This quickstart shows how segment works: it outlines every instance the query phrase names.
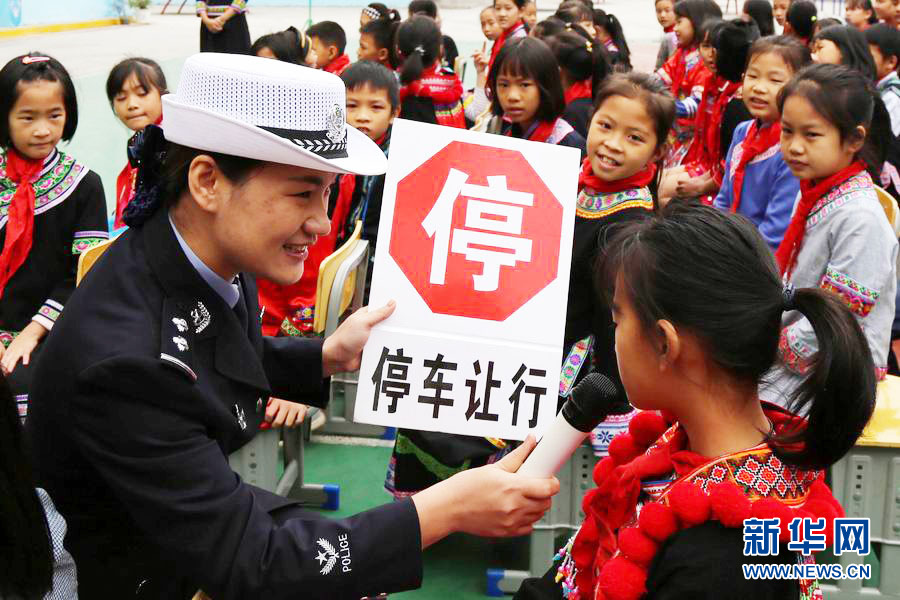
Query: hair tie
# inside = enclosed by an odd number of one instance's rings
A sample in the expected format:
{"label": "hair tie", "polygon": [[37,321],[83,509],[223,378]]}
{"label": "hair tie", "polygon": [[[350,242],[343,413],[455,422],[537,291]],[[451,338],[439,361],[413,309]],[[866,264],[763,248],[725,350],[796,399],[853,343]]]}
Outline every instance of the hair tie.
{"label": "hair tie", "polygon": [[421,45],[417,45],[413,50],[413,52],[417,52],[424,55],[425,51],[424,47]]}
{"label": "hair tie", "polygon": [[162,129],[155,125],[149,125],[129,139],[128,150],[128,156],[130,165],[138,170],[134,195],[123,212],[123,221],[130,227],[140,226],[156,212],[161,202],[161,189],[162,185],[161,168],[166,156],[168,144],[165,139]]}
{"label": "hair tie", "polygon": [[22,64],[29,65],[33,63],[46,62],[50,61],[50,57],[44,56],[26,56],[22,58]]}
{"label": "hair tie", "polygon": [[811,22],[813,22],[813,23],[817,21],[817,15],[813,15],[812,17],[811,15]]}
{"label": "hair tie", "polygon": [[784,285],[782,292],[782,311],[784,312],[796,310],[795,297],[796,293],[795,286],[789,283]]}
{"label": "hair tie", "polygon": [[586,41],[586,45],[585,47],[588,52],[588,53],[592,53],[593,49],[593,47],[592,43],[588,40]]}

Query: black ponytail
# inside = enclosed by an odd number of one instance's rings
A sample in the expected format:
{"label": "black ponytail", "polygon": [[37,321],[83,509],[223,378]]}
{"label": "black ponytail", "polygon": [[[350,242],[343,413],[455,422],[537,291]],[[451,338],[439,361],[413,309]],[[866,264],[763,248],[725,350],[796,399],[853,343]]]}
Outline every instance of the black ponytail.
{"label": "black ponytail", "polygon": [[403,61],[400,74],[401,84],[407,85],[420,78],[425,68],[430,66],[440,58],[440,51],[442,40],[440,31],[433,19],[422,15],[417,15],[402,23],[397,30],[397,50],[400,57]]}
{"label": "black ponytail", "polygon": [[593,13],[594,15],[593,21],[596,27],[603,27],[609,35],[612,41],[618,49],[618,53],[612,57],[613,62],[619,71],[629,71],[633,68],[630,62],[630,50],[627,43],[622,26],[620,22],[615,15],[606,12],[601,9],[594,9]]}
{"label": "black ponytail", "polygon": [[848,308],[825,291],[805,288],[786,294],[771,251],[757,230],[746,218],[694,203],[673,202],[662,208],[658,216],[631,224],[614,236],[594,274],[599,288],[610,292],[619,276],[647,337],[659,345],[657,320],[664,319],[696,336],[707,351],[709,359],[738,383],[754,390],[777,361],[783,310],[798,309],[811,323],[818,339],[819,351],[810,366],[810,372],[788,405],[795,411],[809,410],[805,427],[798,419],[796,426],[769,440],[779,457],[787,463],[806,468],[827,468],[852,448],[872,414],[875,396],[874,366],[865,336]]}
{"label": "black ponytail", "polygon": [[773,440],[782,448],[781,453],[786,462],[805,467],[823,469],[837,461],[852,448],[870,419],[875,408],[876,384],[874,364],[866,338],[856,319],[843,302],[833,294],[820,289],[804,288],[794,292],[793,306],[812,324],[818,344],[818,351],[803,382],[790,400],[789,409],[796,414],[807,414],[807,426]]}
{"label": "black ponytail", "polygon": [[593,92],[597,91],[607,76],[611,74],[612,69],[607,52],[600,43],[592,41],[585,34],[581,36],[582,28],[572,25],[570,30],[564,31],[546,40],[560,66],[572,83],[590,78]]}

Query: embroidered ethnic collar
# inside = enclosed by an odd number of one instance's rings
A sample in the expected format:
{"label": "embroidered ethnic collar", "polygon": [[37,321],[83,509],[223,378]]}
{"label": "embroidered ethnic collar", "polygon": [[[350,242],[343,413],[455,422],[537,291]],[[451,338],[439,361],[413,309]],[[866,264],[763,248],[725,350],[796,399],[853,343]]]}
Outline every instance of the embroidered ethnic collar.
{"label": "embroidered ethnic collar", "polygon": [[865,195],[874,195],[874,187],[871,177],[867,171],[862,171],[848,179],[827,193],[814,204],[807,219],[806,227],[811,227],[819,222],[833,210],[843,205],[847,202]]}
{"label": "embroidered ethnic collar", "polygon": [[[46,159],[38,179],[32,184],[35,192],[35,215],[47,211],[60,203],[72,193],[88,170],[85,166],[77,162],[73,157],[55,149]],[[8,178],[6,173],[7,155],[5,149],[0,154],[0,227],[5,225],[10,203],[15,193],[17,185]]]}
{"label": "embroidered ethnic collar", "polygon": [[576,216],[588,219],[599,219],[630,208],[642,208],[648,210],[653,210],[653,199],[649,187],[642,187],[609,193],[600,193],[585,187],[577,197]]}

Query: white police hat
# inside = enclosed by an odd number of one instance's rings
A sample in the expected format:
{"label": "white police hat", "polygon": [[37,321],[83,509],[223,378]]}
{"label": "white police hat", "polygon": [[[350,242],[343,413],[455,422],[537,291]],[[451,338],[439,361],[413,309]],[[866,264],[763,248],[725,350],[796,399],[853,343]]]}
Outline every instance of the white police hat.
{"label": "white police hat", "polygon": [[163,95],[163,131],[167,141],[201,150],[330,172],[372,175],[385,173],[387,162],[382,150],[364,134],[346,124],[344,84],[339,77],[326,72],[277,60],[235,54],[199,53],[186,59],[176,93]]}

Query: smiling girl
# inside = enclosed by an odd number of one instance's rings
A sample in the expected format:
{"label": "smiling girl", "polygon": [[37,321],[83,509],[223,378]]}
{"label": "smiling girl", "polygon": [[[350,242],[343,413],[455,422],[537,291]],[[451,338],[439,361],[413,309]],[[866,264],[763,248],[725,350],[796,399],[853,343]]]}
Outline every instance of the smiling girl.
{"label": "smiling girl", "polygon": [[53,58],[34,53],[13,58],[0,71],[0,211],[0,304],[0,365],[17,397],[21,417],[25,416],[33,355],[60,315],[75,286],[75,275],[79,254],[108,238],[105,202],[100,178],[72,157],[57,150],[58,142],[72,139],[79,121],[75,89],[65,68]]}
{"label": "smiling girl", "polygon": [[557,61],[547,44],[540,40],[528,37],[511,41],[501,50],[488,79],[493,117],[487,125],[487,131],[524,139],[579,148],[584,153],[585,139],[561,116],[566,106]]}
{"label": "smiling girl", "polygon": [[783,159],[779,145],[781,130],[777,101],[778,93],[797,71],[810,61],[809,49],[794,38],[786,36],[761,38],[751,46],[742,89],[743,100],[754,119],[740,124],[736,129],[726,159],[722,185],[714,201],[716,208],[742,214],[757,226],[763,237],[773,249],[778,247],[789,221],[795,199],[799,190],[799,183]]}
{"label": "smiling girl", "polygon": [[[166,78],[159,64],[148,58],[129,58],[120,62],[111,70],[106,83],[107,96],[115,114],[123,124],[136,134],[149,124],[160,124],[162,117],[161,96],[167,92]],[[116,181],[116,206],[113,229],[116,230],[125,226],[122,217],[123,211],[133,197],[137,170],[130,163],[126,163]]]}
{"label": "smiling girl", "polygon": [[[883,157],[875,146],[872,133],[889,129],[889,117],[862,75],[848,67],[822,64],[803,69],[785,88],[778,101],[781,112],[781,151],[791,171],[801,182],[801,196],[783,240],[775,255],[784,280],[795,287],[818,287],[834,294],[850,308],[865,334],[878,377],[884,378],[895,303],[897,240],[883,214],[867,168],[879,172]],[[802,382],[819,350],[812,322],[803,314],[789,311],[783,318],[779,362],[762,393],[763,397],[782,404]]]}
{"label": "smiling girl", "polygon": [[487,69],[491,70],[500,51],[506,42],[519,38],[528,36],[528,32],[523,19],[523,13],[527,0],[495,0],[493,6],[495,18],[500,31],[492,46]]}

